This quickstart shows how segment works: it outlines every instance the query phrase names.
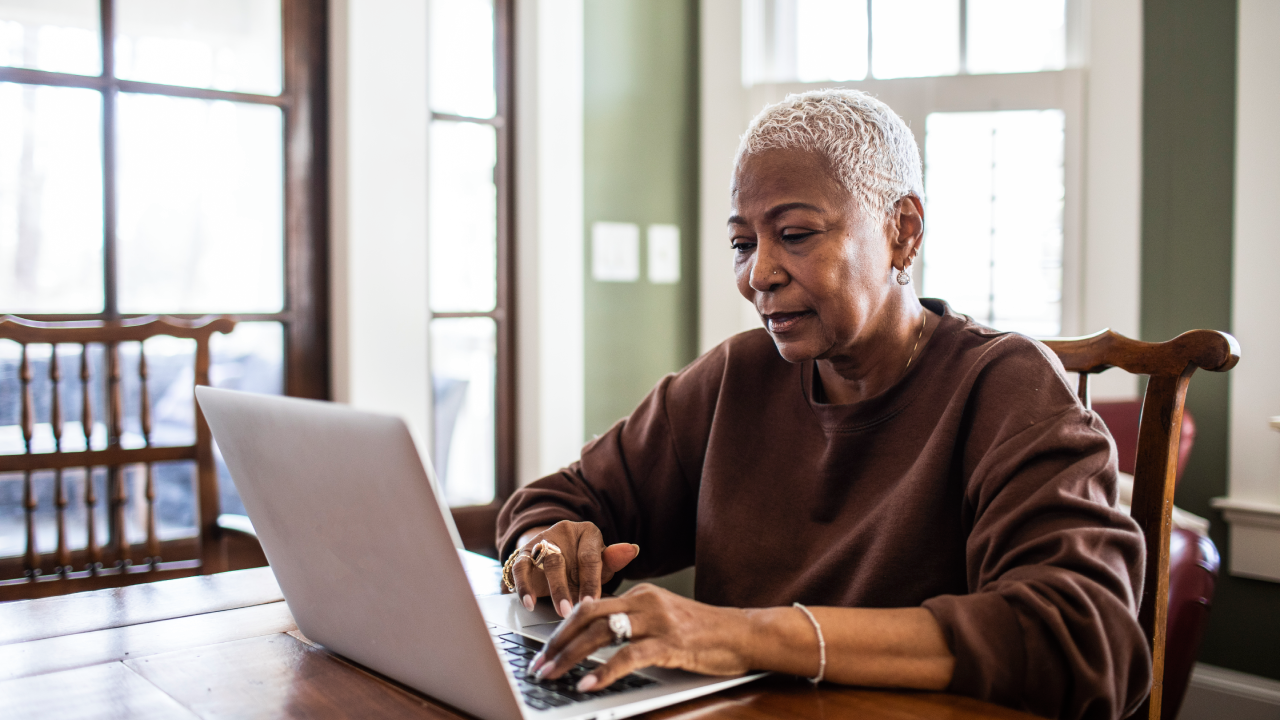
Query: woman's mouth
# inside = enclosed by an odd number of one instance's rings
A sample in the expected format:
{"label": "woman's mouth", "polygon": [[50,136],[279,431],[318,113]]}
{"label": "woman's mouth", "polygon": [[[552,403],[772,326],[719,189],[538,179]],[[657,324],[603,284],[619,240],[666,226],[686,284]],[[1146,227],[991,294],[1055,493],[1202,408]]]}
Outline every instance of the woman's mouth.
{"label": "woman's mouth", "polygon": [[771,313],[763,316],[768,330],[773,334],[785,333],[793,329],[801,322],[809,316],[814,315],[812,311],[807,310],[796,312],[785,312]]}

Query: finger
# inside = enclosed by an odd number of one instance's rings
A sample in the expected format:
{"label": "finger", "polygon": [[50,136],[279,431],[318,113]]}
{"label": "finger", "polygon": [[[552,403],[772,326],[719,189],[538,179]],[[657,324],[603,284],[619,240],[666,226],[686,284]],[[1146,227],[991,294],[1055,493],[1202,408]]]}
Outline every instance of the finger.
{"label": "finger", "polygon": [[598,691],[636,670],[657,664],[666,653],[665,645],[657,638],[648,638],[624,646],[607,662],[582,678],[577,687],[578,692]]}
{"label": "finger", "polygon": [[619,571],[637,557],[640,551],[639,546],[631,543],[618,543],[606,547],[602,554],[605,574],[609,575],[605,580],[611,579],[613,574]]}
{"label": "finger", "polygon": [[517,595],[526,609],[532,611],[536,602],[536,598],[540,595],[539,586],[546,583],[538,583],[535,574],[542,574],[533,565],[528,555],[524,554],[513,563],[512,572]]}
{"label": "finger", "polygon": [[586,534],[580,539],[577,552],[577,570],[579,584],[577,601],[581,602],[586,598],[599,599],[601,593],[602,573],[604,567],[603,554],[603,540],[598,530]]}
{"label": "finger", "polygon": [[607,618],[597,618],[577,633],[556,655],[544,655],[545,664],[538,664],[534,670],[538,678],[555,679],[562,675],[598,649],[610,644],[613,640],[613,635],[608,626]]}
{"label": "finger", "polygon": [[572,610],[573,602],[570,592],[567,574],[567,561],[564,553],[552,553],[544,555],[542,560],[543,566],[542,571],[545,577],[554,606],[561,617],[567,617]]}
{"label": "finger", "polygon": [[620,598],[610,598],[579,605],[564,622],[562,622],[546,643],[541,653],[536,656],[530,666],[530,671],[534,672],[548,659],[558,656],[572,640],[597,618],[606,617],[611,613],[626,612],[626,601]]}

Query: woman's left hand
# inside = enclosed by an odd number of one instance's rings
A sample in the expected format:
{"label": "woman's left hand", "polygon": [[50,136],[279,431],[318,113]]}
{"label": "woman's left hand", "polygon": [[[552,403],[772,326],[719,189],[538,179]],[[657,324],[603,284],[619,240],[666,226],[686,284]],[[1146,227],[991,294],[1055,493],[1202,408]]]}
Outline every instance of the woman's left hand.
{"label": "woman's left hand", "polygon": [[584,599],[561,625],[528,669],[542,678],[558,678],[597,649],[613,643],[615,634],[609,629],[608,616],[615,613],[627,613],[632,629],[631,642],[621,649],[605,664],[583,677],[578,686],[579,693],[602,689],[637,669],[653,666],[683,669],[703,674],[729,676],[742,674],[753,668],[747,656],[749,625],[743,609],[717,607],[697,602],[650,584],[639,584],[620,597],[597,600]]}

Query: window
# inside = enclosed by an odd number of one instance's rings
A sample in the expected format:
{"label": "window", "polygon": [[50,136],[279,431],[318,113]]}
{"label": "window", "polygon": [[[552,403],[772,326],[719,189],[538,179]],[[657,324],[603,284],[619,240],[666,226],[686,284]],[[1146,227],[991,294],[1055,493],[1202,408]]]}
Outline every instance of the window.
{"label": "window", "polygon": [[[47,321],[104,320],[158,313],[190,317],[229,314],[239,322],[233,335],[213,337],[211,381],[225,387],[321,398],[328,396],[326,230],[325,2],[313,0],[0,0],[0,313]],[[146,348],[158,441],[188,442],[191,398],[168,397],[166,388],[190,385],[190,377],[174,374],[189,365],[192,350],[186,342],[157,337]],[[176,468],[170,485],[161,478],[160,521],[184,524],[179,499],[162,496],[169,489],[190,494],[189,468]],[[0,405],[0,452],[13,452],[16,405]],[[17,348],[0,346],[0,382],[11,382]],[[222,467],[223,511],[244,512]],[[137,418],[126,417],[124,444],[135,441]],[[137,363],[137,349],[123,345],[124,364]],[[0,501],[8,501],[14,483],[0,482]],[[138,389],[125,386],[127,409]],[[14,392],[0,391],[0,398],[16,402]],[[51,508],[51,497],[40,496],[41,507]]]}
{"label": "window", "polygon": [[[492,508],[514,490],[514,435],[511,303],[510,202],[510,2],[503,0],[432,0],[429,6],[429,100],[432,112],[428,151],[429,178],[428,231],[431,384],[433,395],[433,461],[447,500],[454,507],[487,506]],[[492,543],[492,528],[481,534],[482,546]]]}
{"label": "window", "polygon": [[1056,110],[929,114],[927,121],[925,182],[929,198],[929,240],[923,257],[929,292],[948,300],[952,307],[989,326],[1041,337],[1059,335],[1061,310],[1063,185],[1063,112]]}
{"label": "window", "polygon": [[1072,68],[1072,5],[1066,0],[743,0],[744,82],[752,91],[753,109],[814,87],[806,83],[840,84],[870,92],[893,107],[914,131],[925,162],[926,240],[920,264],[913,268],[920,294],[944,298],[957,310],[993,327],[1042,336],[1076,331],[1078,290],[1071,280],[1078,271],[1080,155],[1084,80],[1080,71]]}

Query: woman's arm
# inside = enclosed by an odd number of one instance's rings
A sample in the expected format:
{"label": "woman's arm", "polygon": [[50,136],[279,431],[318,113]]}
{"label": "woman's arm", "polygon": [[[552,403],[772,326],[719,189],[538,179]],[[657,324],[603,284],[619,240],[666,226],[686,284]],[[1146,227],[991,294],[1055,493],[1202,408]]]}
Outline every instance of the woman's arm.
{"label": "woman's arm", "polygon": [[[955,663],[939,625],[930,612],[922,608],[859,608],[813,607],[810,610],[821,627],[826,647],[825,678],[835,683],[866,686],[942,690],[949,684]],[[748,623],[746,649],[752,669],[770,670],[813,677],[817,674],[819,661],[817,633],[811,622],[799,609],[793,607],[744,610]]]}
{"label": "woman's arm", "polygon": [[[621,597],[580,604],[529,668],[543,677],[556,678],[597,649],[613,641],[607,618],[612,613],[627,613],[632,625],[632,642],[599,669],[581,680],[580,691],[606,686],[633,671],[648,666],[679,668],[711,675],[737,675],[752,670],[767,670],[806,676],[816,676],[819,668],[819,645],[817,631],[804,613],[796,608],[743,609],[718,607],[692,601],[651,585],[639,585]],[[826,679],[843,684],[941,690],[950,682],[955,662],[940,628],[930,612],[921,608],[877,609],[810,608],[821,626],[826,646]]]}

